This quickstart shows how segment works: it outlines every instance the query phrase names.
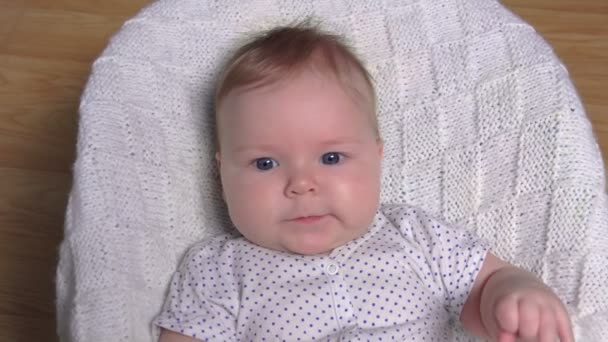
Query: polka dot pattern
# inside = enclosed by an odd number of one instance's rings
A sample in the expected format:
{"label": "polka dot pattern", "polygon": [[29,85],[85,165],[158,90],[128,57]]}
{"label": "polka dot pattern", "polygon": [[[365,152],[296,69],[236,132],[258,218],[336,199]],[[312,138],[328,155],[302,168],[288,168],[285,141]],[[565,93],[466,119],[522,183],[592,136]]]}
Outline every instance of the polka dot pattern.
{"label": "polka dot pattern", "polygon": [[240,237],[221,236],[199,243],[190,250],[173,278],[163,312],[155,319],[154,324],[199,339],[210,341],[387,341],[397,340],[444,341],[452,337],[451,322],[457,319],[488,249],[464,229],[452,227],[430,217],[416,208],[394,204],[380,208],[369,231],[363,236],[332,251],[329,255],[305,256],[274,251],[257,246]]}

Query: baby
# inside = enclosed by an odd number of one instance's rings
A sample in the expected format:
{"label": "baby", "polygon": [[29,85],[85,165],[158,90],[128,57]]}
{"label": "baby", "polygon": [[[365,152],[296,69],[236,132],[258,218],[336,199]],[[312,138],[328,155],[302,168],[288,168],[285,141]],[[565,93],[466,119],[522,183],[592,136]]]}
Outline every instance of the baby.
{"label": "baby", "polygon": [[160,341],[411,341],[448,341],[453,339],[452,325],[456,317],[471,333],[494,340],[574,341],[568,314],[558,297],[536,277],[497,258],[469,232],[434,219],[418,209],[404,205],[379,205],[383,145],[376,120],[374,92],[370,76],[355,55],[336,37],[306,25],[274,28],[243,46],[229,62],[217,88],[215,101],[218,139],[217,163],[220,170],[223,194],[231,220],[240,234],[218,236],[195,245],[187,254],[171,282],[165,307],[153,324],[161,329]]}

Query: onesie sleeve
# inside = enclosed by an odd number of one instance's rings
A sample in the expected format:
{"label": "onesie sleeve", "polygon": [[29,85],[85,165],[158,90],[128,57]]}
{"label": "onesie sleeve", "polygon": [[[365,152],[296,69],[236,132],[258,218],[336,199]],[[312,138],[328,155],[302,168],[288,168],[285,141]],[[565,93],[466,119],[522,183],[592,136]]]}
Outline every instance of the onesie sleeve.
{"label": "onesie sleeve", "polygon": [[238,307],[238,289],[230,271],[226,269],[228,253],[224,253],[223,243],[228,237],[219,237],[196,245],[188,251],[177,271],[173,274],[162,312],[153,321],[153,329],[163,328],[204,341],[236,341],[236,318]]}
{"label": "onesie sleeve", "polygon": [[406,260],[421,276],[429,286],[435,287],[436,291],[443,295],[445,306],[451,315],[458,317],[469,294],[475,280],[488,252],[488,244],[477,237],[465,228],[446,223],[429,215],[417,208],[406,206],[393,206],[385,212],[388,219],[398,226],[405,238],[410,242],[411,248],[408,252],[409,256]]}

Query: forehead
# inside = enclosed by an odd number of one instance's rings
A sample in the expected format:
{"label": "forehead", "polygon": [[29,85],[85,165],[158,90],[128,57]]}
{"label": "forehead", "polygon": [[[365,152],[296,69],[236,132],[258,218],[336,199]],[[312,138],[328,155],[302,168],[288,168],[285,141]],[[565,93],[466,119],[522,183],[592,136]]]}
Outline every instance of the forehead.
{"label": "forehead", "polygon": [[304,97],[309,102],[337,101],[350,102],[359,110],[367,113],[374,127],[376,125],[375,108],[375,97],[373,89],[363,76],[353,72],[349,75],[345,74],[341,76],[322,69],[312,68],[273,79],[269,81],[237,88],[232,90],[216,103],[216,120],[220,127],[220,121],[224,121],[230,114],[244,106],[249,108],[253,105],[259,105],[263,104],[275,106],[284,102]]}
{"label": "forehead", "polygon": [[309,139],[313,136],[327,136],[341,132],[354,135],[368,133],[370,125],[369,117],[370,113],[365,106],[361,105],[361,100],[335,80],[326,77],[315,73],[304,73],[292,79],[288,79],[255,89],[235,91],[228,95],[218,109],[218,125],[221,132],[220,143],[230,131],[236,133],[236,137],[230,134],[231,138],[262,140],[266,139],[270,136],[278,136],[287,140],[294,138]]}
{"label": "forehead", "polygon": [[274,61],[271,57],[267,60],[250,63],[243,62],[235,64],[234,68],[227,69],[227,74],[219,82],[215,99],[216,104],[220,104],[229,93],[236,91],[246,91],[290,80],[302,75],[317,74],[322,77],[336,81],[342,85],[346,90],[355,92],[356,99],[360,100],[362,96],[369,100],[369,104],[375,105],[375,93],[371,76],[359,61],[350,59],[345,56],[333,54],[322,49],[318,49],[305,59],[291,64],[284,61]]}
{"label": "forehead", "polygon": [[[305,106],[311,108],[323,106],[340,107],[344,109],[348,108],[352,112],[365,110],[365,106],[362,106],[361,91],[354,92],[359,88],[355,85],[345,85],[336,78],[314,72],[303,72],[265,84],[262,86],[236,89],[226,96],[225,101],[221,103],[217,112],[227,119],[244,113],[255,112],[260,106],[265,111],[273,111],[277,108],[286,107],[281,110],[291,109],[288,112],[298,111],[299,107],[294,106]],[[322,108],[315,108],[322,111]]]}

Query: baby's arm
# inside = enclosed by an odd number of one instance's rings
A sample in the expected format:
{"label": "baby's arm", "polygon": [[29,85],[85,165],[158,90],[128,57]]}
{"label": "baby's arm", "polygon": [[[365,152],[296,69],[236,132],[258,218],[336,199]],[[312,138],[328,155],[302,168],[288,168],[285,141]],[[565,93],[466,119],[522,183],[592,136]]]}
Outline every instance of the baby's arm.
{"label": "baby's arm", "polygon": [[165,329],[161,328],[161,333],[158,342],[200,342],[200,340],[187,336],[178,333]]}
{"label": "baby's arm", "polygon": [[532,274],[521,269],[515,267],[488,253],[486,258],[461,312],[460,319],[466,329],[479,336],[490,337],[494,340],[501,342],[512,342],[517,338],[521,338],[532,341],[554,341],[558,336],[562,342],[570,342],[574,341],[569,317],[565,307],[553,291]]}

